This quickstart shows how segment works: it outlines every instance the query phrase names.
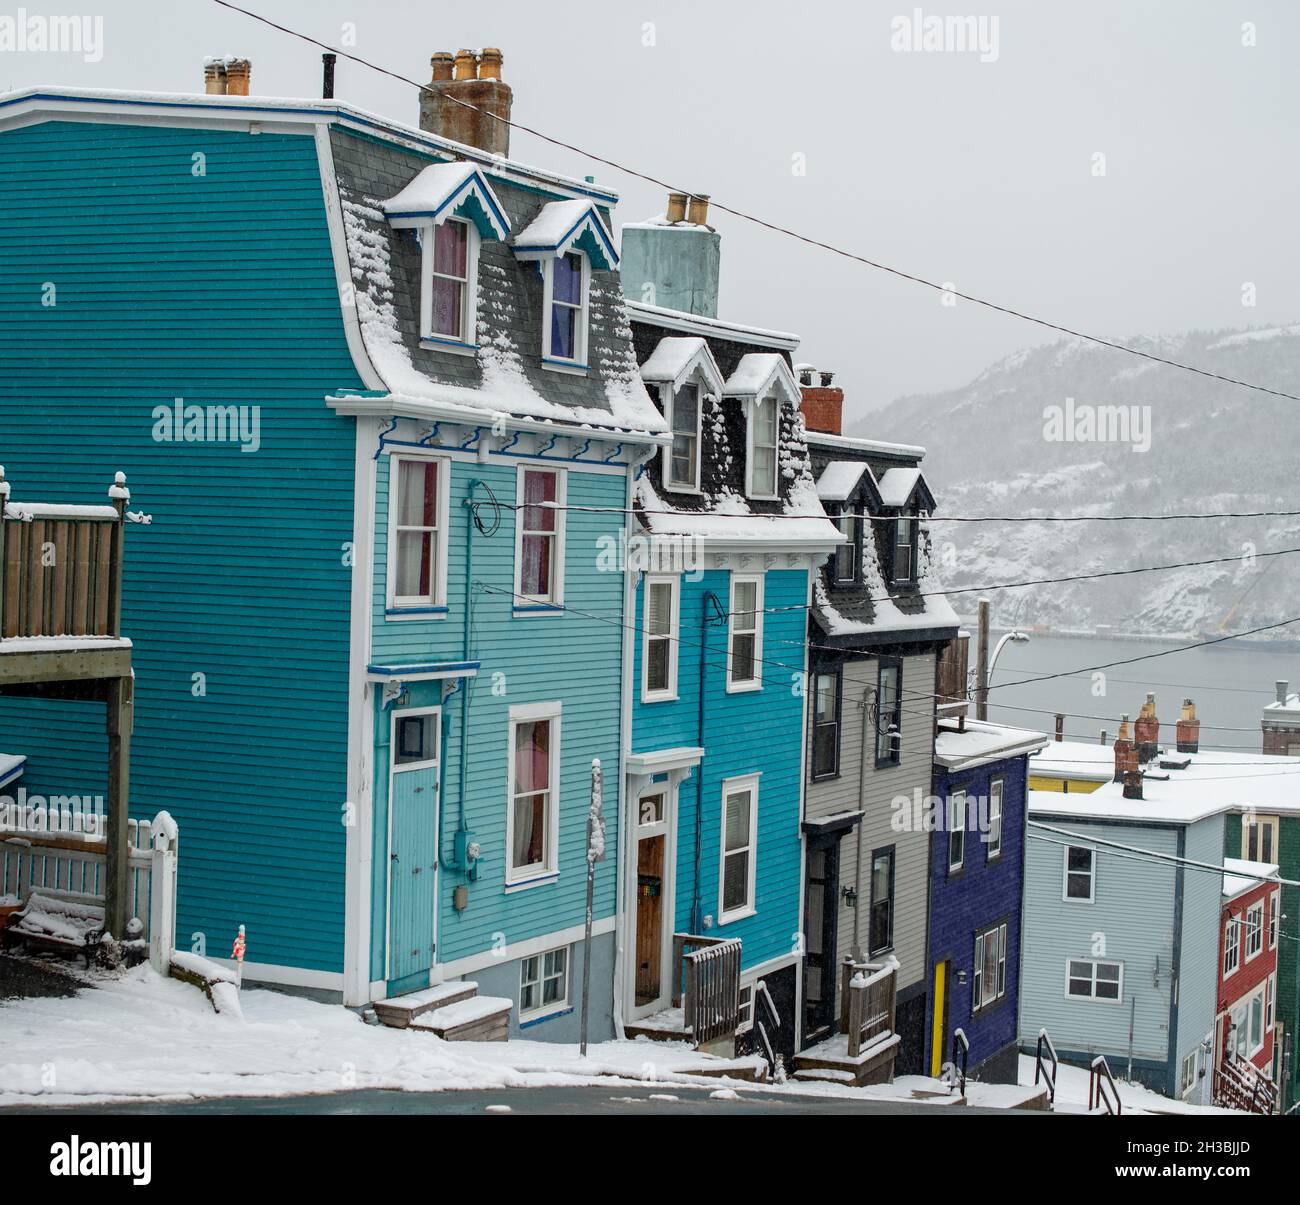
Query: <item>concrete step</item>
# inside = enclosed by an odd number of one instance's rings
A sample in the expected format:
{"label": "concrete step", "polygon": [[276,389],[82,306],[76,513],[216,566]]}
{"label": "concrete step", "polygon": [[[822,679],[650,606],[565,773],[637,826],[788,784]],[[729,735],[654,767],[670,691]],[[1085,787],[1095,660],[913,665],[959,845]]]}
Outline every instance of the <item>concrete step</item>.
{"label": "concrete step", "polygon": [[454,1002],[421,1014],[411,1021],[410,1028],[429,1033],[448,1041],[508,1041],[509,1017],[514,1002],[508,998],[476,996]]}
{"label": "concrete step", "polygon": [[476,997],[477,983],[470,981],[450,981],[432,987],[375,1002],[373,1006],[379,1019],[383,1024],[397,1028],[407,1028],[418,1017],[446,1006]]}

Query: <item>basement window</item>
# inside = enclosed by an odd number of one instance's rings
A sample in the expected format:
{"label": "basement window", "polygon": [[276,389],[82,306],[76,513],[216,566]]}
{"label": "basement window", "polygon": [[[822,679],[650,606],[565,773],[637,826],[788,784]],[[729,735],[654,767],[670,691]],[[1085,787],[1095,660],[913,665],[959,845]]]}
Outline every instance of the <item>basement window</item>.
{"label": "basement window", "polygon": [[519,1020],[532,1019],[564,1009],[568,1005],[569,987],[569,947],[562,947],[521,960],[519,1010]]}

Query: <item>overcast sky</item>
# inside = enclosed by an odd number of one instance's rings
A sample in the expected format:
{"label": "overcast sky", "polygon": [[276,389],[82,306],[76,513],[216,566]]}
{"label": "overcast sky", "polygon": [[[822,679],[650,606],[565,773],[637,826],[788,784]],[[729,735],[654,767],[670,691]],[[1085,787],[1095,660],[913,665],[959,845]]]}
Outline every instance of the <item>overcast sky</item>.
{"label": "overcast sky", "polygon": [[[1300,6],[1287,0],[1037,0],[972,8],[969,0],[920,6],[924,16],[983,14],[987,49],[900,50],[895,18],[912,20],[916,5],[871,0],[849,3],[677,0],[502,0],[461,4],[408,0],[241,0],[242,5],[335,45],[355,26],[354,52],[412,78],[426,79],[433,50],[501,46],[518,120],[674,183],[892,265],[1087,331],[1113,336],[1300,321],[1296,124],[1300,106]],[[903,394],[962,385],[994,359],[1050,336],[1031,325],[960,302],[947,308],[936,293],[717,213],[723,240],[722,317],[801,334],[802,357],[838,372],[854,414]],[[320,95],[320,51],[206,0],[172,0],[165,4],[99,0],[89,11],[104,14],[104,54],[97,64],[66,54],[0,53],[0,88],[47,83],[199,92],[205,54],[240,53],[253,61],[252,91],[265,95]],[[622,193],[619,220],[639,220],[664,209],[661,191],[515,131],[513,157],[597,181]],[[413,124],[418,116],[415,90],[351,63],[340,62],[336,95],[361,107]],[[84,11],[67,1],[26,0],[27,13]],[[1241,304],[1245,283],[1255,285],[1256,306]]]}

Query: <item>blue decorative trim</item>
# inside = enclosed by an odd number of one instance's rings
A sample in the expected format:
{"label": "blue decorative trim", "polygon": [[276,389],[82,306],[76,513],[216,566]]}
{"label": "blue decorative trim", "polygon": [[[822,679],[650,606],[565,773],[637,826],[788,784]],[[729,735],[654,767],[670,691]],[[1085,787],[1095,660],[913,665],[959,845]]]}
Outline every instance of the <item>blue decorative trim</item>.
{"label": "blue decorative trim", "polygon": [[548,443],[539,449],[536,454],[540,457],[543,456],[555,446],[558,441],[559,435],[552,435]]}
{"label": "blue decorative trim", "polygon": [[509,443],[505,444],[499,451],[503,454],[507,452],[517,444],[521,437],[521,431],[516,431]]}
{"label": "blue decorative trim", "polygon": [[554,604],[517,604],[512,608],[516,614],[521,613],[562,613],[565,609],[564,605]]}
{"label": "blue decorative trim", "polygon": [[471,343],[460,340],[431,335],[420,335],[420,345],[436,345],[427,349],[436,350],[441,347],[452,348],[476,352],[480,349],[480,345],[476,343]]}
{"label": "blue decorative trim", "polygon": [[575,1010],[574,1006],[570,1006],[524,1021],[518,1022],[520,1031],[572,1014]]}
{"label": "blue decorative trim", "polygon": [[615,458],[623,452],[624,445],[621,441],[604,459],[604,463],[608,464],[614,461]]}
{"label": "blue decorative trim", "polygon": [[386,437],[398,428],[398,418],[395,416],[390,419],[391,424],[387,429],[380,433],[377,449],[373,459],[377,461],[382,453],[387,442]]}
{"label": "blue decorative trim", "polygon": [[422,663],[388,666],[371,664],[367,666],[367,673],[386,677],[401,678],[418,674],[435,673],[454,673],[480,669],[481,661],[459,662]]}
{"label": "blue decorative trim", "polygon": [[436,421],[432,425],[428,434],[420,439],[416,446],[421,446],[426,447],[435,446],[430,442],[440,436],[441,421]]}
{"label": "blue decorative trim", "polygon": [[590,365],[584,363],[552,357],[544,356],[540,359],[544,366],[550,366],[570,370],[576,373],[590,373]]}
{"label": "blue decorative trim", "polygon": [[572,459],[576,461],[580,459],[590,448],[592,440],[588,437],[581,449],[580,449],[573,455]]}
{"label": "blue decorative trim", "polygon": [[471,449],[471,445],[477,445],[481,438],[483,430],[483,426],[476,426],[472,435],[461,445],[458,450],[467,451]]}
{"label": "blue decorative trim", "polygon": [[445,614],[449,612],[449,607],[445,605],[440,606],[418,607],[389,607],[385,609],[386,616],[424,614]]}

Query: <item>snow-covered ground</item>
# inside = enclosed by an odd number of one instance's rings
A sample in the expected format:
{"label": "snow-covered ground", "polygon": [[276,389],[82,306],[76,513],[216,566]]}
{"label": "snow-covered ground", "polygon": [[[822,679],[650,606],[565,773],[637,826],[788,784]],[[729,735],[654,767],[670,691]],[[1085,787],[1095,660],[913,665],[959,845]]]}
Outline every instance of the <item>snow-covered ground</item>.
{"label": "snow-covered ground", "polygon": [[[301,1095],[363,1089],[422,1091],[582,1085],[595,1082],[709,1086],[743,1093],[775,1090],[737,1080],[708,1081],[683,1075],[712,1061],[684,1045],[636,1040],[594,1044],[585,1060],[573,1045],[524,1041],[501,1043],[447,1043],[427,1034],[368,1025],[349,1010],[267,990],[243,990],[242,1015],[216,1015],[202,993],[188,984],[160,977],[146,964],[118,976],[96,976],[94,986],[68,998],[23,998],[0,1005],[0,1105],[72,1105],[118,1101]],[[894,1084],[855,1089],[833,1084],[789,1083],[777,1089],[785,1093],[846,1099],[916,1100],[918,1091],[938,1107],[952,1105],[954,1097],[935,1096],[936,1081],[902,1076]],[[1022,1087],[970,1084],[969,1104],[1009,1108],[1030,1094]],[[1087,1093],[1087,1073],[1062,1067],[1058,1107],[1083,1110]],[[1125,1111],[1144,1111],[1158,1101],[1161,1111],[1186,1109],[1142,1090],[1121,1085]],[[1033,1060],[1022,1060],[1022,1083],[1032,1084]]]}
{"label": "snow-covered ground", "polygon": [[[1158,1094],[1140,1085],[1116,1081],[1123,1115],[1218,1114],[1232,1114],[1234,1111],[1187,1104]],[[1055,1111],[1059,1113],[1087,1113],[1089,1073],[1086,1069],[1061,1064],[1058,1069]],[[1021,1085],[1033,1085],[1036,1062],[1033,1057],[1021,1055],[1019,1076]]]}

